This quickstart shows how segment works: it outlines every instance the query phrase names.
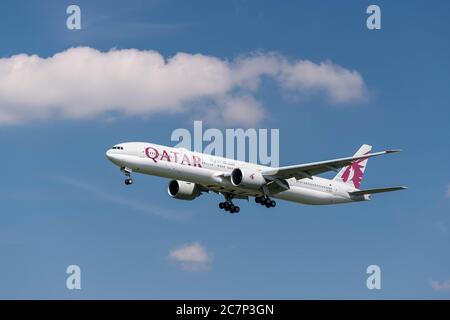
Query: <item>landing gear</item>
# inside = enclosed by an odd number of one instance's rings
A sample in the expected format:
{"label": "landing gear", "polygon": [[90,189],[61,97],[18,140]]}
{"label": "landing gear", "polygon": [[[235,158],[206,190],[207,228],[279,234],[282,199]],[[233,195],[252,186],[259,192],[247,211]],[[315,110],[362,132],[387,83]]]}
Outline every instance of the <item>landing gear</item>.
{"label": "landing gear", "polygon": [[132,185],[133,183],[133,179],[131,177],[132,170],[126,167],[122,167],[120,170],[125,173],[126,178],[124,182],[125,182],[125,185]]}
{"label": "landing gear", "polygon": [[219,208],[221,209],[225,209],[223,210],[228,211],[233,214],[233,213],[237,213],[240,212],[240,208],[239,206],[235,206],[231,201],[227,201],[223,202],[220,202],[219,204]]}
{"label": "landing gear", "polygon": [[262,194],[262,196],[256,196],[255,198],[255,202],[267,207],[268,208],[272,208],[276,206],[276,202],[269,197],[269,191],[267,185],[268,184],[265,184],[261,186],[260,190]]}
{"label": "landing gear", "polygon": [[219,208],[221,209],[225,209],[223,210],[228,211],[232,214],[240,212],[240,208],[239,206],[235,206],[233,202],[232,201],[232,196],[228,194],[225,195],[226,201],[224,202],[220,202],[219,204]]}
{"label": "landing gear", "polygon": [[276,205],[276,201],[272,200],[266,195],[267,196],[259,196],[255,197],[255,202],[267,207],[268,208],[275,207]]}

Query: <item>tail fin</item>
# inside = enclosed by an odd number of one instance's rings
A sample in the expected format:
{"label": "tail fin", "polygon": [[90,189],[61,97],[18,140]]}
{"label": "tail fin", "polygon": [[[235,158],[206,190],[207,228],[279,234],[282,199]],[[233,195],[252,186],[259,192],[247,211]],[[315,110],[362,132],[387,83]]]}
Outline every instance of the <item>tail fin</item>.
{"label": "tail fin", "polygon": [[[341,169],[339,173],[335,176],[333,180],[345,183],[350,185],[358,189],[360,188],[361,183],[368,160],[367,158],[361,158],[363,159],[356,160],[350,165]],[[365,144],[360,147],[360,148],[355,154],[354,156],[359,156],[370,153],[372,146]]]}

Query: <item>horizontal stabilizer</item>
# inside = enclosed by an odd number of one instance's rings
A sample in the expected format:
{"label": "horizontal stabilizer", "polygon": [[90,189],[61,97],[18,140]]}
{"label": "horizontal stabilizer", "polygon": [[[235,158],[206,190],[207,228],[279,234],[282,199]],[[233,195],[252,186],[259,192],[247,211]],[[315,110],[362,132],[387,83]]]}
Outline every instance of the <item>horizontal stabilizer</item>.
{"label": "horizontal stabilizer", "polygon": [[361,190],[350,192],[348,193],[351,195],[357,196],[359,195],[372,194],[379,193],[390,192],[394,191],[407,189],[407,187],[401,186],[399,187],[380,188],[371,189]]}

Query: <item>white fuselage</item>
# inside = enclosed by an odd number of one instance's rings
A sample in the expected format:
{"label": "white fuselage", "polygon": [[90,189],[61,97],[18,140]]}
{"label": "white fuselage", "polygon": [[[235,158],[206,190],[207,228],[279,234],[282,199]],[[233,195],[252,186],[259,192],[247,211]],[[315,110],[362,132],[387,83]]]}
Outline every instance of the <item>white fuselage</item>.
{"label": "white fuselage", "polygon": [[[195,183],[214,191],[223,192],[229,190],[238,191],[243,196],[258,196],[262,194],[259,190],[240,189],[232,184],[222,173],[232,173],[234,168],[262,171],[270,168],[266,166],[240,161],[189,151],[185,149],[175,148],[148,143],[138,142],[120,143],[113,148],[108,150],[106,154],[109,160],[119,167],[130,169],[134,172]],[[306,178],[298,180],[294,178],[288,179],[289,189],[272,195],[272,197],[305,204],[312,204],[316,205],[344,203],[357,201],[368,200],[369,196],[355,197],[350,196],[348,192],[357,190],[348,185],[340,182],[315,176],[310,179]]]}

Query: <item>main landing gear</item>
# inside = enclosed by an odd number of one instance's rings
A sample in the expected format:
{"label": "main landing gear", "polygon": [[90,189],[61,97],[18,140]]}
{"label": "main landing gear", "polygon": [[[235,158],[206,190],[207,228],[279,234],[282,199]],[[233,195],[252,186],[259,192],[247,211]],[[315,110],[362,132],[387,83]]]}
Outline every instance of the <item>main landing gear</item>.
{"label": "main landing gear", "polygon": [[232,201],[232,196],[227,194],[225,197],[226,201],[224,202],[220,202],[219,204],[219,208],[221,209],[225,209],[223,210],[228,211],[232,214],[240,212],[240,208],[239,206],[235,206]]}
{"label": "main landing gear", "polygon": [[226,201],[224,202],[220,202],[219,204],[219,208],[221,209],[225,209],[223,210],[228,211],[232,214],[240,212],[240,208],[239,206],[235,206],[232,201]]}
{"label": "main landing gear", "polygon": [[124,182],[125,182],[125,185],[132,185],[133,183],[133,179],[131,177],[132,170],[126,167],[122,167],[121,170],[125,174],[126,178]]}
{"label": "main landing gear", "polygon": [[276,202],[275,201],[270,199],[269,195],[269,191],[267,186],[266,184],[261,187],[262,196],[256,196],[255,198],[255,202],[267,207],[268,208],[272,208],[276,206]]}
{"label": "main landing gear", "polygon": [[268,208],[275,207],[276,205],[276,201],[272,200],[266,195],[267,196],[259,196],[255,197],[255,202],[267,207]]}

